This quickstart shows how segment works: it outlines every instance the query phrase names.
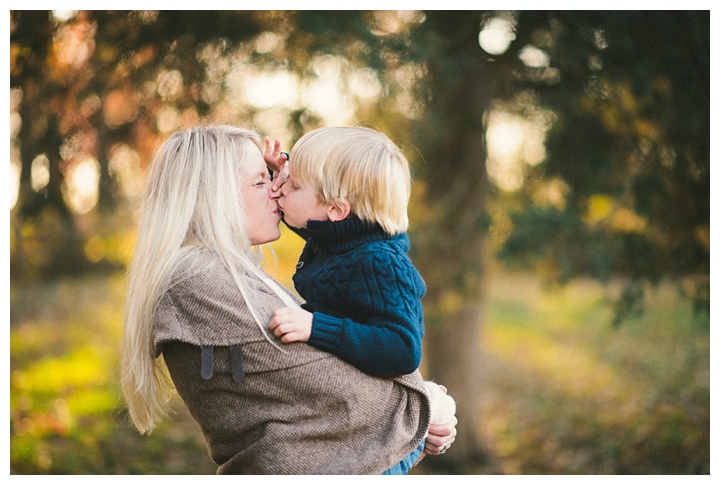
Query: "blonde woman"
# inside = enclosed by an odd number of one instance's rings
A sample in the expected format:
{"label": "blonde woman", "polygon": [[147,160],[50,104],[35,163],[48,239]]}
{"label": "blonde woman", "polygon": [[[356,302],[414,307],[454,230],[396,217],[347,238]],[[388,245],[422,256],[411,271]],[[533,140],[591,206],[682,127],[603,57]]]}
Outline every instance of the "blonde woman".
{"label": "blonde woman", "polygon": [[[130,417],[140,433],[150,433],[165,414],[167,398],[174,388],[202,429],[211,458],[219,465],[218,473],[281,474],[376,474],[387,470],[416,448],[429,430],[429,399],[419,372],[391,379],[372,378],[328,353],[299,342],[281,346],[266,328],[275,309],[300,304],[296,299],[261,270],[255,246],[278,239],[280,216],[261,148],[261,139],[253,132],[226,126],[203,126],[176,133],[158,151],[151,166],[140,219],[135,254],[130,267],[122,367],[122,385]],[[430,429],[425,452],[434,454],[450,445],[455,437],[455,422]]]}

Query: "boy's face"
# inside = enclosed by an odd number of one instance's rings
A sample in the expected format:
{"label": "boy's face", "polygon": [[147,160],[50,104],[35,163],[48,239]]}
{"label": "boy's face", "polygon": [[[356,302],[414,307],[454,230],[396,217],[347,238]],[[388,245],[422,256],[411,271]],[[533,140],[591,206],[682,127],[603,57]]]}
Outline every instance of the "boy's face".
{"label": "boy's face", "polygon": [[284,221],[290,226],[296,228],[306,228],[308,220],[314,220],[323,221],[328,220],[332,205],[328,203],[324,203],[320,202],[317,196],[315,185],[308,181],[297,181],[291,175],[281,189],[282,195],[278,201],[279,207],[283,214]]}

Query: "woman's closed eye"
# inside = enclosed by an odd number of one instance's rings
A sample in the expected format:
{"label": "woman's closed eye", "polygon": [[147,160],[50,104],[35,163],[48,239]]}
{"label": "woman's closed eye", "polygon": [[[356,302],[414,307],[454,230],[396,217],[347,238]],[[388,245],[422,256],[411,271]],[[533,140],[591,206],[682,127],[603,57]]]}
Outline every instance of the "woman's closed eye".
{"label": "woman's closed eye", "polygon": [[257,178],[255,184],[253,185],[260,187],[265,185],[269,182],[273,180],[272,179],[269,174],[263,174],[258,180]]}

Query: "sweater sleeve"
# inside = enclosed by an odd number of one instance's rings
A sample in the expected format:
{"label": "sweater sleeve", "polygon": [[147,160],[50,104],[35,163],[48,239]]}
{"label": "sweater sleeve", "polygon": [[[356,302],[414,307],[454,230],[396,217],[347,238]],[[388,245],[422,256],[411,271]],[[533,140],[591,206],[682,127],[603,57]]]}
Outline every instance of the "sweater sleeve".
{"label": "sweater sleeve", "polygon": [[352,281],[363,281],[362,288],[353,287],[354,291],[346,291],[342,296],[343,304],[354,318],[340,318],[318,311],[314,312],[312,332],[308,344],[332,353],[371,376],[385,377],[396,376],[410,373],[417,369],[421,360],[423,331],[421,298],[425,291],[425,285],[417,271],[406,257],[396,255],[389,258],[384,254],[366,254]]}

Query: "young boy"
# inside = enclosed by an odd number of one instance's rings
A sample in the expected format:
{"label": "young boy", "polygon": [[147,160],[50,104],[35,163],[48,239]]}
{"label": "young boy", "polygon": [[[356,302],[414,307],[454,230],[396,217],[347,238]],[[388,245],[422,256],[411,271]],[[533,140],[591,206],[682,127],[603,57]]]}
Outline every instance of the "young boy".
{"label": "young boy", "polygon": [[[287,180],[282,186],[278,204],[286,224],[306,241],[293,278],[296,290],[306,301],[301,308],[289,307],[276,310],[268,328],[285,343],[301,341],[336,355],[369,375],[391,377],[413,372],[420,364],[424,331],[421,301],[426,285],[406,254],[409,248],[407,208],[410,196],[411,180],[409,165],[403,154],[385,135],[370,129],[358,127],[333,127],[315,130],[302,137],[294,146]],[[455,412],[454,401],[433,383],[427,383],[432,402],[433,424],[449,422]],[[281,152],[277,140],[273,146],[266,138],[265,156],[269,165],[277,167],[288,156]],[[422,452],[422,445],[400,463],[389,470],[385,474],[406,474]]]}
{"label": "young boy", "polygon": [[362,127],[333,127],[315,130],[302,137],[293,148],[288,181],[281,187],[282,195],[278,201],[285,223],[307,241],[293,277],[296,290],[306,301],[302,308],[284,308],[276,311],[269,329],[285,343],[302,341],[333,354],[372,376],[390,377],[411,373],[419,366],[422,350],[421,345],[424,332],[421,299],[425,292],[425,284],[408,257],[409,241],[405,232],[408,227],[407,207],[410,195],[411,178],[408,162],[399,149],[383,134]]}

